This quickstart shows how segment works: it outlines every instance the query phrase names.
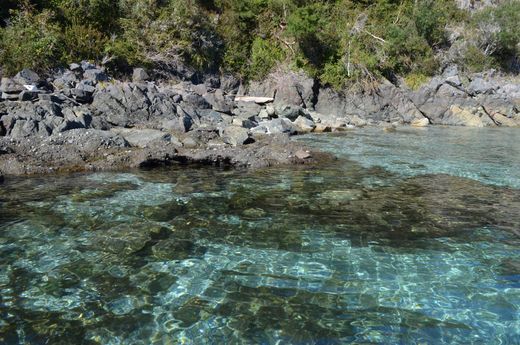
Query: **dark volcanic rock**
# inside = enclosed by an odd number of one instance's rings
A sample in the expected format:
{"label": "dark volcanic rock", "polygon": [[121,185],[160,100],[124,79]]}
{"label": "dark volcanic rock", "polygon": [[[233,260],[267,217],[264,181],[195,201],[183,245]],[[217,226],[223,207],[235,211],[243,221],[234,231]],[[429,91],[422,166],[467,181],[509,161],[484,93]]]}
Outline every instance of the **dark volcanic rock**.
{"label": "dark volcanic rock", "polygon": [[161,92],[153,85],[147,85],[127,83],[115,83],[103,88],[99,88],[95,95],[92,105],[93,111],[99,116],[105,117],[107,122],[116,126],[126,127],[155,120],[168,118],[172,119],[176,118],[176,107],[173,100],[167,95]]}

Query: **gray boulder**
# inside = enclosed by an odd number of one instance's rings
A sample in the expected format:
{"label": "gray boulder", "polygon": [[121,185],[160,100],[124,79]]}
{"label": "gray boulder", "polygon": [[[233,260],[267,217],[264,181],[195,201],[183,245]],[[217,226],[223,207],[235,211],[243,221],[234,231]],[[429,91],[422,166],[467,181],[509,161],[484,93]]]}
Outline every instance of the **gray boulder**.
{"label": "gray boulder", "polygon": [[285,118],[278,118],[268,121],[260,122],[257,127],[252,128],[251,131],[254,134],[280,134],[282,133],[293,134],[297,133],[297,128],[289,119]]}
{"label": "gray boulder", "polygon": [[16,74],[16,76],[12,79],[19,84],[24,85],[37,85],[41,80],[39,75],[35,72],[29,69],[23,69],[23,70]]}
{"label": "gray boulder", "polygon": [[221,136],[222,140],[226,143],[234,146],[245,145],[254,142],[254,141],[250,136],[248,129],[242,127],[234,126],[228,126],[222,131]]}
{"label": "gray boulder", "polygon": [[309,77],[303,72],[296,72],[288,70],[273,72],[261,82],[251,82],[249,86],[249,90],[248,94],[252,96],[271,97],[275,97],[275,104],[284,104],[313,109],[315,101],[315,80]]}
{"label": "gray boulder", "polygon": [[484,94],[491,94],[495,93],[498,88],[498,85],[492,82],[484,80],[484,79],[480,77],[476,77],[478,78],[473,79],[467,87],[467,92],[473,95]]}
{"label": "gray boulder", "polygon": [[276,105],[275,106],[275,112],[278,117],[282,118],[286,118],[292,121],[296,120],[300,115],[304,115],[305,114],[301,111],[301,107],[299,106],[284,104],[278,104]]}
{"label": "gray boulder", "polygon": [[1,79],[0,88],[0,92],[7,94],[16,94],[16,95],[25,90],[26,90],[24,86],[18,83],[14,80],[9,78],[3,78]]}
{"label": "gray boulder", "polygon": [[141,68],[136,68],[133,70],[133,74],[132,81],[135,83],[142,83],[148,81],[150,78],[148,74],[145,69]]}
{"label": "gray boulder", "polygon": [[297,129],[298,133],[309,133],[313,131],[316,126],[314,122],[306,117],[302,116],[300,116],[293,122]]}
{"label": "gray boulder", "polygon": [[18,100],[21,101],[32,101],[38,99],[38,93],[33,91],[23,90],[18,96]]}
{"label": "gray boulder", "polygon": [[222,90],[218,89],[213,92],[205,93],[203,97],[211,106],[213,110],[224,113],[231,114],[234,107],[233,101],[225,96]]}
{"label": "gray boulder", "polygon": [[95,83],[101,82],[104,81],[108,81],[108,75],[102,69],[94,68],[93,69],[89,69],[84,71],[83,76],[84,79],[91,81]]}
{"label": "gray boulder", "polygon": [[148,146],[154,142],[170,142],[172,137],[171,134],[163,132],[159,130],[149,129],[136,129],[118,128],[114,128],[110,130],[114,133],[119,135],[125,139],[131,146],[135,147],[144,148]]}
{"label": "gray boulder", "polygon": [[107,122],[115,126],[124,127],[128,127],[140,123],[144,123],[155,120],[173,119],[177,117],[176,112],[176,107],[172,99],[152,85],[148,85],[127,83],[115,83],[103,88],[98,88],[96,92],[91,106],[94,113],[105,118]]}

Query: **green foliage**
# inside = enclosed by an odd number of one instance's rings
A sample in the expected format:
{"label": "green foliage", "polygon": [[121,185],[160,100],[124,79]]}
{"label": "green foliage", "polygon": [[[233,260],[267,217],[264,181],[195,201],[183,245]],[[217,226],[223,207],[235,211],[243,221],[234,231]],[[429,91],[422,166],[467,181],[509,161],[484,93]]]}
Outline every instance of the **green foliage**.
{"label": "green foliage", "polygon": [[348,72],[343,61],[339,60],[334,62],[330,62],[324,65],[323,71],[320,77],[322,83],[326,85],[331,86],[336,89],[343,89],[347,85],[348,79]]}
{"label": "green foliage", "polygon": [[52,67],[61,62],[61,52],[63,48],[63,43],[61,35],[60,28],[52,22],[52,12],[46,11],[36,14],[30,12],[18,11],[10,18],[10,25],[2,29],[0,39],[0,61],[2,61],[2,67],[7,74],[13,74],[26,67],[32,68],[38,71],[44,71]]}
{"label": "green foliage", "polygon": [[67,27],[66,27],[63,33],[64,57],[63,55],[64,61],[79,61],[83,59],[94,60],[98,60],[102,57],[107,39],[100,31],[91,26],[86,26],[78,24],[73,24]]}
{"label": "green foliage", "polygon": [[429,80],[428,76],[421,73],[409,73],[404,80],[406,85],[413,90],[417,90]]}
{"label": "green foliage", "polygon": [[419,2],[414,17],[415,24],[418,35],[424,38],[430,46],[435,47],[442,45],[446,42],[446,36],[445,27],[447,23],[447,18],[445,15],[445,8],[441,7],[443,2],[444,1],[424,0]]}
{"label": "green foliage", "polygon": [[517,27],[520,20],[520,0],[506,0],[499,6],[488,8],[472,16],[456,7],[456,0],[168,0],[3,0],[0,9],[0,61],[5,72],[13,73],[26,66],[42,71],[63,64],[84,59],[110,61],[108,67],[122,72],[135,65],[168,70],[182,63],[202,72],[230,71],[246,79],[260,79],[282,62],[294,68],[302,69],[326,85],[341,89],[366,80],[373,81],[381,77],[404,76],[414,87],[424,78],[437,72],[439,65],[436,56],[451,45],[447,33],[447,27],[458,27],[463,34],[465,54],[456,61],[466,70],[475,71],[495,66],[506,67],[519,56],[520,31]]}
{"label": "green foliage", "polygon": [[485,70],[495,66],[495,60],[490,56],[485,55],[479,48],[474,45],[469,45],[466,50],[463,59],[462,64],[468,72],[477,72]]}
{"label": "green foliage", "polygon": [[[520,1],[509,0],[502,3],[498,6],[483,10],[472,18],[472,25],[484,39],[480,42],[479,47],[484,55],[493,57],[499,63],[506,66],[511,59],[518,58],[520,54],[520,31],[517,24],[520,23]],[[478,54],[474,49],[468,52],[474,56],[467,57],[472,60],[476,60]]]}
{"label": "green foliage", "polygon": [[276,44],[264,39],[260,38],[256,38],[252,44],[251,53],[251,60],[250,71],[249,75],[255,79],[260,79],[266,76],[273,68],[276,64],[284,59],[284,53],[282,49]]}

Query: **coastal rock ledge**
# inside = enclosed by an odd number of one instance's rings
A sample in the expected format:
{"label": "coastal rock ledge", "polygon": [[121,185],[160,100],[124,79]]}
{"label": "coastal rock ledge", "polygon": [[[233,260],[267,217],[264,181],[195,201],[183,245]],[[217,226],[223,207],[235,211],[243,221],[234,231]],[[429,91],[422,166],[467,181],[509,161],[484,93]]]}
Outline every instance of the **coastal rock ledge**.
{"label": "coastal rock ledge", "polygon": [[102,67],[83,62],[44,79],[32,70],[23,70],[13,78],[2,78],[0,85],[0,171],[7,175],[14,175],[68,171],[109,170],[160,165],[193,163],[258,167],[282,164],[299,164],[316,162],[326,156],[309,150],[301,144],[288,139],[290,135],[318,132],[331,132],[369,125],[388,126],[408,125],[423,127],[431,125],[496,126],[520,126],[520,86],[519,81],[502,79],[491,72],[463,77],[455,68],[450,68],[414,92],[403,85],[383,81],[376,89],[341,93],[320,86],[315,80],[297,72],[282,70],[272,73],[263,81],[244,85],[232,76],[208,77],[206,82],[196,84],[186,81],[171,81],[153,82],[146,70],[135,69],[132,82],[112,79]]}

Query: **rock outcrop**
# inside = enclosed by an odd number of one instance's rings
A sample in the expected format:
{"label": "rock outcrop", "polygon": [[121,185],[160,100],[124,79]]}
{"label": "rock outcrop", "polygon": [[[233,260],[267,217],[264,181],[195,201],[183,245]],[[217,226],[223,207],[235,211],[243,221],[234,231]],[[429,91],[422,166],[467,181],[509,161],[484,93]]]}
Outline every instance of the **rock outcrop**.
{"label": "rock outcrop", "polygon": [[308,151],[299,144],[284,144],[288,135],[339,131],[370,125],[379,125],[392,131],[399,125],[422,127],[433,125],[450,125],[479,127],[502,126],[520,126],[520,82],[488,73],[463,76],[454,68],[450,68],[417,90],[385,81],[372,89],[338,92],[319,86],[317,82],[304,74],[285,70],[273,73],[262,82],[252,82],[246,87],[230,76],[212,77],[200,84],[163,82],[152,82],[144,69],[135,69],[131,83],[114,80],[100,67],[83,61],[46,80],[30,70],[23,70],[13,78],[2,78],[0,85],[0,170],[7,174],[37,173],[58,170],[84,170],[134,167],[197,161],[209,164],[229,164],[251,166],[312,161],[313,154],[300,154]]}

